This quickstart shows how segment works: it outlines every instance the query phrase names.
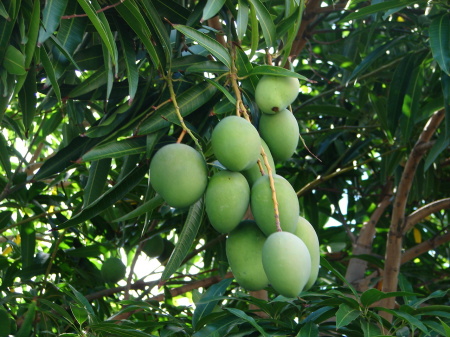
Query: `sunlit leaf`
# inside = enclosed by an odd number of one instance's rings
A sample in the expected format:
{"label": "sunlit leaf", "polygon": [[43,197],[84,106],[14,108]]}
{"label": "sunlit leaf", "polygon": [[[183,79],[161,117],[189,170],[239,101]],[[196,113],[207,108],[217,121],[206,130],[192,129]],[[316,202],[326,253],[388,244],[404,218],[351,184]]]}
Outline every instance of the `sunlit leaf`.
{"label": "sunlit leaf", "polygon": [[50,60],[44,45],[42,46],[40,48],[40,56],[42,64],[45,70],[48,77],[48,79],[52,86],[54,92],[55,92],[56,96],[61,103],[61,99],[62,101],[60,89],[56,76],[55,70]]}
{"label": "sunlit leaf", "polygon": [[42,45],[57,29],[60,23],[61,18],[63,15],[68,2],[68,0],[49,0],[45,2],[45,6],[42,12],[42,25],[39,31],[38,45]]}
{"label": "sunlit leaf", "polygon": [[362,314],[361,313],[360,311],[344,303],[339,306],[338,312],[337,310],[336,315],[336,328],[339,329],[346,326],[356,319],[358,317]]}
{"label": "sunlit leaf", "polygon": [[391,1],[386,1],[373,4],[359,9],[355,12],[350,14],[344,18],[341,22],[345,22],[358,19],[363,18],[371,14],[374,14],[380,12],[386,11],[391,9],[396,8],[400,9],[406,6],[419,2],[421,0],[389,0]]}
{"label": "sunlit leaf", "polygon": [[255,11],[266,43],[266,47],[269,48],[274,46],[276,41],[276,29],[271,16],[268,10],[260,0],[249,0],[252,6],[251,9]]}
{"label": "sunlit leaf", "polygon": [[84,191],[83,200],[83,207],[87,207],[89,205],[94,201],[102,194],[106,184],[108,174],[110,170],[111,166],[111,158],[106,158],[96,161],[92,162],[89,172],[88,180],[85,187]]}
{"label": "sunlit leaf", "polygon": [[122,157],[126,155],[131,155],[136,154],[145,153],[146,149],[146,141],[145,137],[133,137],[135,138],[130,138],[119,141],[115,141],[108,143],[95,147],[82,156],[83,161],[87,161],[98,160],[106,158],[117,158]]}
{"label": "sunlit leaf", "polygon": [[203,13],[201,21],[204,21],[209,19],[216,15],[224,5],[226,0],[207,0],[207,2],[204,8],[203,9]]}
{"label": "sunlit leaf", "polygon": [[247,3],[243,0],[239,0],[238,3],[238,15],[236,21],[237,26],[237,30],[238,40],[242,40],[247,31],[249,18],[249,7]]}
{"label": "sunlit leaf", "polygon": [[9,45],[6,51],[5,57],[3,61],[3,65],[7,71],[11,74],[16,75],[24,75],[26,74],[25,63],[25,56],[18,49],[11,45]]}
{"label": "sunlit leaf", "polygon": [[255,68],[254,66],[249,75],[268,75],[273,76],[292,77],[300,79],[308,82],[311,81],[304,76],[297,73],[281,67],[266,65],[261,65],[256,67]]}

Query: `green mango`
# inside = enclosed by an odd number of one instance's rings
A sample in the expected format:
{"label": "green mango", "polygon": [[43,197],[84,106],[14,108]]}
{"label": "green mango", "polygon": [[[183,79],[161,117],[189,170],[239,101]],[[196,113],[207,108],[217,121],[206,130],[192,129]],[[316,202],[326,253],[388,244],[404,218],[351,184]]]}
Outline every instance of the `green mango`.
{"label": "green mango", "polygon": [[206,189],[208,178],[208,174],[205,160],[201,154],[193,148],[187,145],[177,143],[166,145],[158,150],[154,156],[150,165],[150,183],[158,194],[171,206],[177,208],[188,207],[200,199]]}
{"label": "green mango", "polygon": [[299,139],[299,127],[296,119],[293,114],[288,109],[284,109],[273,115],[263,114],[260,119],[259,124],[259,131],[261,136],[267,144],[275,160],[280,161],[284,161],[292,157],[297,147]]}
{"label": "green mango", "polygon": [[[259,166],[256,162],[253,166],[248,169],[241,172],[246,178],[250,186],[253,186],[254,182],[262,176]],[[269,165],[273,175],[274,173],[275,175],[276,171],[274,160],[269,148],[264,140],[261,137],[260,141],[266,155],[268,159]],[[264,170],[265,174],[268,174],[268,171],[266,166],[265,166],[263,158],[261,154],[260,153],[259,160],[260,160]]]}
{"label": "green mango", "polygon": [[304,242],[307,247],[311,257],[311,271],[310,276],[304,288],[304,290],[310,289],[317,279],[319,271],[320,265],[320,249],[319,240],[316,232],[313,226],[304,217],[300,216],[299,217],[296,229],[294,233],[297,236]]}
{"label": "green mango", "polygon": [[311,271],[311,258],[308,249],[303,241],[294,234],[287,232],[275,232],[269,236],[263,246],[262,253],[262,261],[264,270],[271,286],[280,294],[286,297],[291,298],[297,297],[302,291],[309,278]]}
{"label": "green mango", "polygon": [[115,257],[111,257],[104,261],[101,267],[101,273],[104,281],[110,283],[116,283],[124,278],[126,273],[126,267],[120,259]]}
{"label": "green mango", "polygon": [[142,250],[148,257],[153,258],[157,257],[161,255],[164,249],[164,242],[161,236],[157,235],[155,235],[149,239],[145,242],[142,248]]}
{"label": "green mango", "polygon": [[214,129],[211,136],[211,142],[213,151],[218,161],[230,171],[241,171],[249,168],[255,164],[260,154],[261,143],[259,134],[255,127],[249,122],[243,118],[236,116],[228,116],[221,120]]}
{"label": "green mango", "polygon": [[274,114],[286,108],[295,101],[298,95],[300,86],[298,78],[267,75],[264,75],[258,82],[255,91],[255,101],[261,111],[266,114]]}
{"label": "green mango", "polygon": [[237,282],[245,289],[251,291],[261,290],[268,286],[268,280],[263,268],[262,259],[262,250],[266,238],[253,220],[245,220],[240,223],[236,229],[231,232],[226,240],[226,251],[227,257],[230,267]]}
{"label": "green mango", "polygon": [[229,171],[220,171],[212,176],[208,184],[205,195],[206,212],[212,226],[220,233],[228,233],[234,229],[240,222],[248,209],[250,198],[250,188],[246,179],[241,173]]}
{"label": "green mango", "polygon": [[[266,175],[259,178],[254,184],[251,189],[251,208],[255,221],[266,236],[269,235],[277,230],[276,226],[274,208],[272,197],[272,192],[270,186],[269,176]],[[280,224],[283,231],[294,232],[298,221],[299,207],[298,199],[295,191],[289,182],[281,176],[275,174],[273,175],[278,205]]]}

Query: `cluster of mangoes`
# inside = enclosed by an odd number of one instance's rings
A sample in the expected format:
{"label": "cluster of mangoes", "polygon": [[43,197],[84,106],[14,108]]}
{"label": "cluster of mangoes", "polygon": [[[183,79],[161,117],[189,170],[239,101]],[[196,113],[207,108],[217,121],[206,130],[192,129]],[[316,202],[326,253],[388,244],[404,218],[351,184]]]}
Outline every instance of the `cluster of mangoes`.
{"label": "cluster of mangoes", "polygon": [[[255,100],[261,112],[258,130],[250,121],[238,116],[229,116],[222,119],[216,126],[211,135],[211,145],[215,157],[225,169],[217,171],[208,181],[208,171],[204,157],[192,147],[181,143],[166,145],[157,151],[150,165],[150,180],[153,187],[171,207],[186,207],[194,203],[205,193],[206,212],[212,226],[220,233],[229,233],[226,245],[227,255],[231,269],[238,283],[247,290],[260,290],[271,284],[276,291],[287,297],[296,297],[303,289],[308,288],[316,281],[319,265],[319,247],[316,233],[311,225],[304,219],[299,216],[299,204],[295,190],[286,179],[275,172],[275,161],[284,161],[292,156],[298,144],[299,134],[298,123],[288,107],[297,97],[299,89],[298,79],[289,77],[263,76],[258,83],[255,93]],[[272,184],[274,188],[278,206],[279,227],[276,220]],[[243,221],[249,206],[255,221]]]}

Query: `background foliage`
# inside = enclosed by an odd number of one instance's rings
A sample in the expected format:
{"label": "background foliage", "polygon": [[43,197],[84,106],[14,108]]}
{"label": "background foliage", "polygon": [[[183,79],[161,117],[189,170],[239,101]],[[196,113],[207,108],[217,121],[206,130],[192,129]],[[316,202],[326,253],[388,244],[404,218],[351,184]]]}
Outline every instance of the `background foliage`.
{"label": "background foliage", "polygon": [[[60,1],[7,0],[0,2],[0,244],[3,250],[0,259],[0,336],[185,336],[306,336],[325,335],[368,336],[387,335],[450,336],[449,281],[449,243],[450,139],[450,8],[446,1],[397,0],[384,1],[252,0],[192,1],[188,0]],[[294,301],[277,296],[269,288],[265,294],[246,293],[235,284],[228,269],[224,248],[225,236],[217,233],[206,220],[201,199],[189,209],[169,209],[150,187],[148,165],[156,149],[183,136],[183,142],[201,149],[213,173],[214,167],[209,141],[212,128],[226,115],[235,114],[240,100],[232,84],[238,82],[242,100],[257,126],[259,113],[254,103],[254,87],[261,75],[275,72],[282,75],[285,68],[298,74],[302,79],[299,97],[292,107],[303,136],[294,158],[277,164],[277,173],[287,178],[297,191],[302,214],[315,226],[322,248],[322,266],[317,284]],[[120,257],[128,265],[127,278],[117,284],[105,284],[100,275],[101,262],[112,256]],[[165,250],[157,259],[148,257],[143,250],[146,241],[156,236],[163,237]],[[174,102],[198,143],[184,133]]]}

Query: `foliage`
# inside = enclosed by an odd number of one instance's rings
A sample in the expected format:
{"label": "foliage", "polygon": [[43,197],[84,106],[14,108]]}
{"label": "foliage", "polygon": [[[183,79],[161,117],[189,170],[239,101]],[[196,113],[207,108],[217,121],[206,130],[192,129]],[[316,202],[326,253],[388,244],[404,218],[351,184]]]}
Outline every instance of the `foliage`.
{"label": "foliage", "polygon": [[[450,17],[446,1],[402,0],[373,1],[297,0],[180,1],[176,0],[70,1],[5,0],[0,3],[0,239],[2,254],[0,258],[0,336],[171,336],[313,336],[318,334],[356,336],[399,335],[450,336],[449,275],[449,231],[450,151]],[[255,83],[264,74],[301,78],[300,95],[291,107],[300,126],[302,140],[291,160],[277,163],[276,172],[288,179],[298,193],[301,212],[317,230],[322,248],[322,266],[317,284],[295,300],[277,296],[269,287],[265,295],[244,292],[232,281],[225,255],[225,235],[218,235],[205,216],[202,199],[188,209],[172,209],[150,187],[149,163],[156,149],[179,139],[203,152],[211,173],[217,169],[210,145],[211,130],[225,116],[248,111],[256,126],[260,115],[254,101]],[[106,284],[99,273],[103,260],[119,256],[127,265],[127,279],[115,284]],[[166,247],[156,261],[141,253],[147,239],[161,235]]]}

